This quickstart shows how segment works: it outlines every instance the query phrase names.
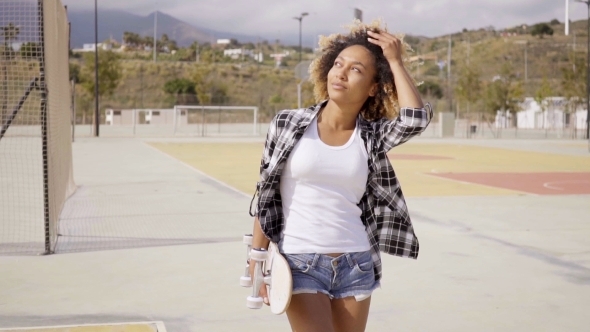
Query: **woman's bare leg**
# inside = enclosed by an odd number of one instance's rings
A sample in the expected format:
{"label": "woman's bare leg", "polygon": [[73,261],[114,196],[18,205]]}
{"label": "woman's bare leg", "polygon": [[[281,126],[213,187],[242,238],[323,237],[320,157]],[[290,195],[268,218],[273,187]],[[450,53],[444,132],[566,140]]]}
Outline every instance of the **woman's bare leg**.
{"label": "woman's bare leg", "polygon": [[365,331],[368,317],[371,298],[370,297],[362,301],[358,302],[356,301],[355,297],[347,297],[345,298],[332,300],[331,304],[332,316],[332,320],[335,332],[361,332]]}
{"label": "woman's bare leg", "polygon": [[332,316],[330,300],[326,294],[296,294],[292,296],[290,304],[286,312],[293,332],[334,332],[334,329],[332,325]]}

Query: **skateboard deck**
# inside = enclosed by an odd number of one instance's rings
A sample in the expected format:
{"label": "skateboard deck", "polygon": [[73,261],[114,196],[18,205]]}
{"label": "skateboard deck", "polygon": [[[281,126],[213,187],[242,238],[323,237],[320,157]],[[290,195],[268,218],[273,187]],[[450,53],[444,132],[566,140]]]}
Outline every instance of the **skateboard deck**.
{"label": "skateboard deck", "polygon": [[267,267],[270,271],[270,284],[268,289],[271,313],[278,315],[284,313],[288,307],[291,299],[293,286],[291,270],[284,256],[279,252],[278,247],[275,243],[271,242],[269,245],[269,257],[267,263]]}

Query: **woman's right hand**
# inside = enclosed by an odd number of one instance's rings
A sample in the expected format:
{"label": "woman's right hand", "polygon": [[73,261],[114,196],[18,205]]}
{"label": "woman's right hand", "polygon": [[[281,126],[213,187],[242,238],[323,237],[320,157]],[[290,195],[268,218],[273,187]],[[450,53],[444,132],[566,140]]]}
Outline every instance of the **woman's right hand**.
{"label": "woman's right hand", "polygon": [[[263,300],[263,301],[266,305],[270,305],[269,299],[268,297],[267,286],[264,282],[264,280],[262,280],[261,286],[260,288],[259,295]],[[253,287],[254,287],[254,273],[255,275],[256,262],[252,260],[250,260],[249,269]],[[264,275],[261,270],[261,274],[262,278],[264,278]],[[261,265],[262,264],[259,264],[259,268],[261,269]]]}
{"label": "woman's right hand", "polygon": [[[262,230],[258,217],[256,217],[254,221],[253,232],[252,244],[252,248],[262,248],[267,249],[269,245],[270,241],[267,239]],[[259,295],[262,298],[264,303],[268,305],[270,304],[268,296],[267,286],[262,279]],[[254,286],[254,274],[256,265],[254,261],[250,259],[249,263],[249,270],[252,282]],[[262,278],[264,278],[261,267],[260,266],[261,272]],[[261,266],[261,264],[258,265]]]}

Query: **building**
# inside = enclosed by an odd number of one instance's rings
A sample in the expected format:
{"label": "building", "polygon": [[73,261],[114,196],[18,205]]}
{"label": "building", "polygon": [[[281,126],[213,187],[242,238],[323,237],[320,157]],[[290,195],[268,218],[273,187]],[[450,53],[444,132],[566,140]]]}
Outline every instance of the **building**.
{"label": "building", "polygon": [[555,129],[570,128],[581,129],[586,128],[586,110],[576,110],[576,112],[567,112],[567,101],[565,97],[548,97],[543,101],[544,111],[538,102],[533,97],[527,97],[522,104],[522,111],[517,113],[517,124],[518,128],[529,129]]}
{"label": "building", "polygon": [[254,50],[240,49],[228,49],[224,50],[224,56],[225,56],[229,57],[235,60],[239,59],[241,57],[250,57],[259,62],[263,61],[264,57],[262,52],[258,53],[257,54]]}
{"label": "building", "polygon": [[[128,126],[140,124],[153,125],[173,125],[175,118],[174,109],[126,109],[128,110],[120,109],[105,109],[105,124],[113,126],[120,125],[128,125]],[[188,122],[187,114],[185,110],[181,110],[176,116],[177,118],[177,124],[187,124]]]}
{"label": "building", "polygon": [[110,43],[99,43],[97,44],[91,43],[87,44],[83,44],[83,48],[81,49],[75,49],[72,51],[77,52],[93,52],[96,50],[96,46],[98,45],[98,49],[101,50],[112,50],[112,44]]}
{"label": "building", "polygon": [[225,50],[224,51],[224,56],[230,57],[233,59],[237,59],[241,56],[253,56],[254,52],[252,50],[240,49],[227,49]]}

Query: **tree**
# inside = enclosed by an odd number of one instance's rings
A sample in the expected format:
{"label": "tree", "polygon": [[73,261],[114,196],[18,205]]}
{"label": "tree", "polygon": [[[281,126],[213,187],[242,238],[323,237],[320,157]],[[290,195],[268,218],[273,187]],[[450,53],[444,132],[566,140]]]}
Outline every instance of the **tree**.
{"label": "tree", "polygon": [[416,47],[420,44],[420,39],[417,37],[412,36],[408,35],[407,34],[404,38],[404,41],[408,43],[411,47],[415,48]]}
{"label": "tree", "polygon": [[560,21],[556,19],[554,19],[550,21],[551,26],[552,25],[556,25],[560,24]]}
{"label": "tree", "polygon": [[12,59],[14,56],[14,51],[10,42],[16,40],[20,32],[20,28],[13,23],[9,23],[9,24],[5,26],[0,28],[0,32],[3,37],[4,41],[4,50],[3,54],[4,58],[8,59]]}
{"label": "tree", "polygon": [[170,51],[177,50],[179,50],[179,48],[176,41],[175,40],[171,40],[169,41],[167,46]]}
{"label": "tree", "polygon": [[70,81],[73,80],[77,83],[81,82],[80,81],[80,67],[78,64],[70,62],[69,65],[69,77]]}
{"label": "tree", "polygon": [[41,57],[43,53],[43,52],[40,45],[36,43],[32,42],[27,42],[21,46],[20,51],[19,50],[20,56],[24,59],[37,59]]}
{"label": "tree", "polygon": [[455,90],[456,95],[458,100],[463,102],[467,102],[468,104],[475,103],[481,98],[481,87],[482,87],[480,67],[473,62],[470,63],[463,66],[459,69],[457,84]]}
{"label": "tree", "polygon": [[167,48],[168,51],[177,50],[178,50],[177,44],[175,40],[171,40],[167,34],[163,34],[159,41],[158,42],[159,45],[157,46],[160,48]]}
{"label": "tree", "polygon": [[19,27],[14,25],[14,23],[9,23],[9,24],[1,28],[0,27],[0,31],[3,37],[5,47],[8,48],[12,49],[11,45],[10,44],[11,41],[16,40],[20,32],[20,28]]}
{"label": "tree", "polygon": [[508,63],[503,63],[501,70],[500,75],[496,76],[492,81],[487,83],[485,87],[484,100],[484,109],[489,113],[494,114],[498,111],[512,111],[514,114],[520,110],[520,104],[523,98],[524,90],[521,82],[517,81],[512,65]]}
{"label": "tree", "polygon": [[142,42],[142,38],[136,33],[125,31],[123,35],[123,43],[130,46],[134,47],[138,47]]}
{"label": "tree", "polygon": [[191,80],[183,78],[175,78],[177,79],[170,80],[165,83],[163,87],[164,91],[175,98],[175,104],[198,104],[198,100],[196,97],[195,83]]}
{"label": "tree", "polygon": [[428,80],[423,82],[423,84],[419,85],[417,89],[421,92],[420,93],[426,96],[430,96],[435,98],[440,99],[443,97],[443,93],[442,89],[440,85],[434,82]]}
{"label": "tree", "polygon": [[8,80],[8,69],[11,65],[9,63],[7,68],[5,60],[12,60],[14,57],[14,52],[12,48],[11,41],[15,40],[20,32],[20,28],[16,26],[12,23],[5,26],[0,28],[0,32],[3,37],[4,41],[4,46],[3,51],[0,57],[2,64],[2,94],[0,112],[0,125],[4,125],[4,117],[8,115],[8,90],[7,86]]}
{"label": "tree", "polygon": [[[109,51],[99,51],[98,66],[99,97],[112,95],[119,84],[122,76],[121,72],[122,68],[120,62],[119,57],[116,53]],[[85,91],[89,93],[94,99],[95,95],[95,79],[94,75],[95,69],[95,62],[94,53],[86,53],[84,57],[84,66],[80,73],[80,78],[81,84]]]}
{"label": "tree", "polygon": [[534,98],[535,100],[539,105],[543,113],[544,112],[545,112],[547,104],[545,100],[552,95],[552,90],[548,80],[546,76],[544,76],[541,85],[537,90],[535,93],[535,97]]}
{"label": "tree", "polygon": [[574,111],[586,101],[586,87],[587,77],[586,79],[587,71],[585,58],[573,56],[569,58],[572,65],[567,66],[562,69],[562,79],[561,84],[564,96],[568,100],[568,104],[572,107],[572,111]]}
{"label": "tree", "polygon": [[228,86],[216,79],[216,73],[209,67],[201,66],[197,66],[193,74],[193,79],[195,83],[195,88],[198,100],[200,104],[225,104],[229,99],[228,90]]}
{"label": "tree", "polygon": [[150,36],[146,36],[142,38],[140,38],[140,44],[144,46],[142,47],[153,47],[154,39],[154,38]]}
{"label": "tree", "polygon": [[545,34],[546,35],[553,35],[554,31],[547,23],[540,23],[534,25],[531,31],[531,35],[534,36],[539,36],[539,38],[543,38]]}

